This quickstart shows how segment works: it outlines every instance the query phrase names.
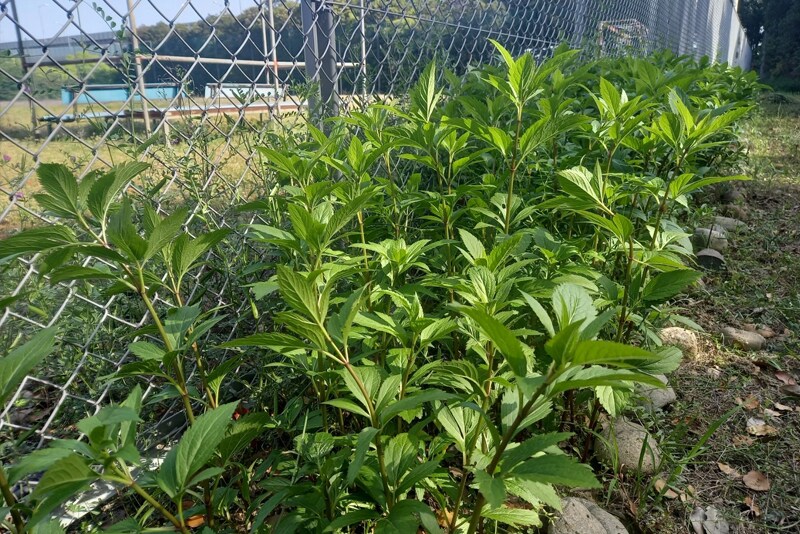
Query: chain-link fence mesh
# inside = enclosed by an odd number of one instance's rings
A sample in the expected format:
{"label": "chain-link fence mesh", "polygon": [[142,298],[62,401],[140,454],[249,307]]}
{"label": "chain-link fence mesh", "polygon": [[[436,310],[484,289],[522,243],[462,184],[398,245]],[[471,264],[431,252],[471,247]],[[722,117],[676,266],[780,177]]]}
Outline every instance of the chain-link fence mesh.
{"label": "chain-link fence mesh", "polygon": [[[401,98],[432,59],[458,72],[493,58],[492,38],[517,54],[527,51],[543,59],[562,41],[601,54],[641,53],[660,48],[749,68],[750,49],[731,0],[201,0],[37,0],[0,1],[0,236],[49,221],[32,198],[38,187],[35,171],[40,162],[64,162],[79,176],[135,157],[153,164],[148,175],[132,187],[144,196],[155,192],[155,204],[166,213],[178,202],[191,206],[194,217],[209,227],[235,226],[238,220],[230,207],[259,193],[263,170],[257,146],[269,141],[271,132],[302,125],[320,105],[340,114],[370,98]],[[4,350],[39,328],[58,323],[62,341],[57,357],[24,382],[0,412],[0,458],[23,444],[34,448],[49,439],[74,434],[74,423],[116,395],[105,379],[125,361],[131,337],[122,335],[147,324],[147,315],[138,304],[120,295],[107,298],[97,288],[77,282],[50,285],[27,260],[0,265],[0,346]],[[211,283],[202,272],[195,277],[196,288],[211,305],[227,306],[233,318],[247,304],[224,277]],[[160,412],[161,430],[181,425],[167,411]],[[237,324],[234,318],[227,325],[232,336]]]}

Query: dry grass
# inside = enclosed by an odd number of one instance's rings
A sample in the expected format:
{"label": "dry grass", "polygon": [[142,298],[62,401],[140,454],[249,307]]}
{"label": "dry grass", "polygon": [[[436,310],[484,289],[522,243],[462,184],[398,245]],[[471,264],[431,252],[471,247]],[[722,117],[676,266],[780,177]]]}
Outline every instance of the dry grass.
{"label": "dry grass", "polygon": [[[221,206],[241,199],[250,199],[263,183],[263,163],[254,148],[269,141],[264,135],[272,130],[298,127],[304,121],[295,114],[283,114],[279,121],[262,122],[265,116],[251,113],[237,123],[238,117],[220,116],[172,122],[168,139],[159,131],[146,155],[139,154],[138,149],[144,140],[144,124],[139,122],[120,121],[110,135],[105,135],[106,124],[93,124],[87,121],[63,124],[50,138],[40,128],[40,140],[30,134],[28,104],[18,103],[7,109],[0,103],[0,129],[13,140],[0,137],[0,236],[9,234],[23,227],[37,223],[38,208],[31,197],[40,189],[33,170],[37,163],[63,163],[78,175],[133,159],[143,159],[152,165],[141,185],[147,187],[166,180],[164,193],[168,199],[190,195],[204,197]],[[65,106],[57,102],[47,104],[47,113],[58,113],[65,110]],[[81,106],[79,112],[92,110],[90,106]],[[42,116],[46,111],[39,108],[38,113]]]}

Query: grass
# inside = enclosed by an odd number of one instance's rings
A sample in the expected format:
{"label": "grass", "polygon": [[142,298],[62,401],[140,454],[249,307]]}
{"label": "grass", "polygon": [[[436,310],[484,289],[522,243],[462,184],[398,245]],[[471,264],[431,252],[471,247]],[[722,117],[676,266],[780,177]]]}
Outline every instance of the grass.
{"label": "grass", "polygon": [[[678,461],[711,425],[732,408],[742,405],[712,436],[703,453],[688,465],[674,485],[678,491],[693,489],[694,498],[655,501],[652,494],[632,503],[641,515],[637,527],[644,532],[692,532],[689,518],[695,506],[713,506],[723,513],[732,533],[800,532],[800,400],[781,391],[783,372],[800,383],[800,284],[800,95],[771,96],[763,101],[757,114],[745,125],[743,136],[748,154],[746,172],[754,179],[739,186],[744,198],[739,206],[731,209],[748,222],[748,228],[731,236],[727,254],[728,272],[704,275],[704,287],[694,292],[685,303],[689,316],[704,328],[699,356],[687,362],[669,378],[680,399],[667,413],[649,417],[653,427],[660,428],[662,446]],[[769,328],[775,333],[764,351],[747,353],[722,346],[718,332],[724,326],[743,328]],[[724,474],[717,463],[728,465],[742,475],[754,469],[765,474],[772,484],[768,492],[759,492],[746,488],[741,478]],[[747,434],[747,420],[752,417],[761,418],[778,430],[775,436],[755,437]],[[617,501],[629,505],[625,511],[629,517],[633,481],[625,481],[615,495]],[[794,412],[776,409],[776,403],[794,408]]]}
{"label": "grass", "polygon": [[[235,201],[252,199],[263,182],[257,171],[261,166],[254,147],[269,144],[265,136],[274,128],[292,128],[303,122],[296,113],[285,113],[279,120],[264,126],[264,117],[257,114],[248,114],[238,124],[234,124],[237,117],[220,116],[171,122],[170,139],[157,138],[144,158],[152,166],[147,175],[149,187],[166,178],[166,197],[171,198],[191,189],[205,189],[209,198],[216,199],[219,206],[230,206]],[[35,139],[30,133],[29,110],[26,103],[18,103],[6,109],[0,104],[0,127],[14,142],[0,136],[0,237],[36,223],[37,205],[30,199],[40,189],[33,171],[37,162],[67,164],[77,175],[135,158],[141,158],[137,151],[144,138],[144,123],[138,122],[132,127],[138,138],[132,141],[130,123],[125,119],[105,138],[105,124],[91,124],[87,122],[66,123],[54,138]],[[46,109],[38,109],[37,114],[64,112],[68,106],[52,101]],[[97,106],[80,106],[79,112],[98,111]],[[14,194],[18,194],[15,205],[5,214]],[[172,182],[180,183],[181,187],[170,186]]]}

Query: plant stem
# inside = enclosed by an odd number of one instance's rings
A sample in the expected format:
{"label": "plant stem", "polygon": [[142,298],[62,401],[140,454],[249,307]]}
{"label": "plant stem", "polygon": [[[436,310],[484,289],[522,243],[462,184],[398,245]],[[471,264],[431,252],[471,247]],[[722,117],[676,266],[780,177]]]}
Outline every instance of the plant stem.
{"label": "plant stem", "polygon": [[[369,261],[367,251],[367,249],[362,247],[363,254],[364,270],[364,280],[365,286],[369,286],[371,282],[371,276],[369,266]],[[365,236],[365,232],[363,215],[363,211],[359,210],[357,214],[357,220],[358,220],[361,242],[365,244],[367,243]]]}
{"label": "plant stem", "polygon": [[150,494],[140,486],[132,479],[128,479],[127,483],[131,488],[179,530],[183,534],[189,534],[189,530],[182,521],[170,512]]}
{"label": "plant stem", "polygon": [[9,508],[12,519],[18,534],[25,532],[26,526],[23,518],[19,511],[15,509],[17,501],[12,492],[4,468],[0,463],[0,492]]}
{"label": "plant stem", "polygon": [[[138,272],[138,291],[149,312],[164,343],[167,353],[172,352],[174,348],[158,315],[151,300],[147,294],[147,289],[144,280],[143,270],[139,267]],[[180,358],[176,358],[175,363],[175,370],[177,377],[179,386],[179,392],[182,399],[189,423],[193,424],[195,419],[188,392]]]}
{"label": "plant stem", "polygon": [[[528,415],[538,399],[542,396],[551,383],[560,375],[561,370],[552,364],[543,382],[536,390],[529,401],[520,410],[516,417],[503,436],[500,443],[497,447],[493,456],[486,468],[486,473],[492,475],[497,467],[504,451],[516,433],[517,430]],[[485,497],[480,493],[475,503],[467,534],[474,534],[481,523],[481,512],[485,502]]]}
{"label": "plant stem", "polygon": [[[200,377],[202,386],[208,399],[209,407],[213,409],[217,407],[218,403],[216,398],[208,385],[207,373],[204,361],[200,352],[198,343],[194,341],[191,346],[196,361],[198,373]],[[174,293],[178,306],[184,306],[184,302],[180,295],[179,291],[175,290]],[[191,333],[194,328],[190,328],[188,332]]]}
{"label": "plant stem", "polygon": [[585,463],[588,459],[589,451],[592,441],[592,435],[596,428],[599,417],[601,405],[599,399],[595,398],[591,411],[589,424],[584,442],[584,446],[581,457],[581,462]]}
{"label": "plant stem", "polygon": [[[453,509],[453,516],[449,525],[449,532],[455,532],[458,514],[466,489],[468,477],[465,467],[471,463],[471,452],[475,447],[482,431],[482,426],[484,422],[484,418],[479,418],[470,443],[465,447],[465,451],[463,463],[464,468],[458,494]],[[484,383],[484,397],[481,408],[483,412],[488,412],[491,394],[491,389],[493,376],[494,350],[492,343],[488,343],[486,348],[489,373]]]}
{"label": "plant stem", "polygon": [[505,234],[509,234],[511,218],[511,208],[513,197],[514,183],[517,171],[518,163],[517,159],[518,157],[519,145],[522,123],[522,105],[518,105],[516,131],[515,133],[514,146],[510,170],[510,174],[506,204],[506,213],[504,230]]}
{"label": "plant stem", "polygon": [[634,250],[632,237],[629,237],[628,244],[629,248],[629,252],[626,259],[625,274],[625,284],[623,290],[623,302],[618,323],[616,338],[616,342],[622,342],[625,324],[627,321],[627,317],[630,298],[630,291],[632,267],[634,259]]}

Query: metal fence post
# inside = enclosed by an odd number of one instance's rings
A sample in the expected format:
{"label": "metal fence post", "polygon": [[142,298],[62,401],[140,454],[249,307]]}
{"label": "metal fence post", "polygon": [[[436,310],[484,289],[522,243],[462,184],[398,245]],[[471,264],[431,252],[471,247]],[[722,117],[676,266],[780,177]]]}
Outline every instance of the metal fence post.
{"label": "metal fence post", "polygon": [[319,61],[319,75],[320,93],[325,115],[334,116],[338,114],[339,108],[338,76],[337,67],[337,54],[335,36],[335,30],[332,7],[327,0],[317,0],[317,19],[318,23],[317,30],[317,49]]}
{"label": "metal fence post", "polygon": [[[140,93],[146,136],[151,136],[151,127],[149,109],[149,103],[146,97],[146,88],[142,66],[142,60],[138,36],[138,30],[135,17],[133,0],[127,0],[129,29],[131,36],[131,45],[133,49],[135,70],[137,81],[136,87]],[[131,123],[133,126],[133,117],[131,117]]]}
{"label": "metal fence post", "polygon": [[12,16],[14,20],[15,32],[22,73],[22,83],[20,89],[26,94],[29,105],[31,121],[31,132],[35,139],[39,139],[38,128],[38,124],[33,96],[33,89],[31,83],[32,76],[28,79],[29,68],[25,54],[21,30],[21,24],[18,14],[15,0],[11,0],[11,6]]}
{"label": "metal fence post", "polygon": [[308,81],[318,86],[320,102],[318,106],[315,98],[309,96],[308,105],[314,119],[320,119],[326,115],[333,115],[338,113],[339,97],[337,87],[338,83],[336,50],[332,7],[324,0],[301,0],[301,15],[303,24],[305,68]]}
{"label": "metal fence post", "polygon": [[[309,84],[316,86],[319,80],[317,61],[317,39],[315,10],[313,4],[314,0],[301,0],[300,4],[304,41],[304,55],[306,78]],[[317,105],[317,100],[313,95],[319,90],[315,86],[313,90],[309,90],[306,96],[308,100],[307,104],[310,112],[314,115]]]}

